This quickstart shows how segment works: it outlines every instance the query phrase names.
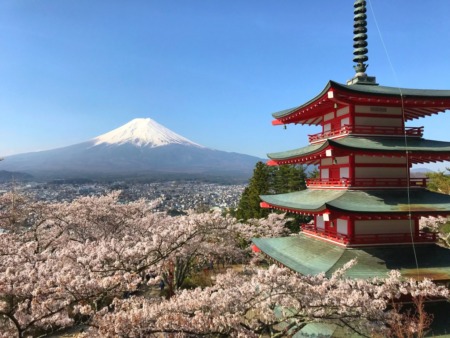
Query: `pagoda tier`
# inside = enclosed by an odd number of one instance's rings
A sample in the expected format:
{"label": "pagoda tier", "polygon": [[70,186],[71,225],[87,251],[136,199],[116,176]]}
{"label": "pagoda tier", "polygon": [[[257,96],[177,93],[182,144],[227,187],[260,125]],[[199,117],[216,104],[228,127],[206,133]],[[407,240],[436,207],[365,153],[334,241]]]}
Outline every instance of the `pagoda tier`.
{"label": "pagoda tier", "polygon": [[348,136],[337,139],[328,139],[320,143],[316,143],[297,149],[282,152],[266,154],[269,158],[268,165],[295,164],[320,164],[320,159],[327,157],[357,156],[355,155],[383,157],[408,157],[408,162],[412,164],[420,163],[446,161],[450,160],[450,142],[437,141],[418,138],[402,138],[386,136],[382,137],[365,137]]}
{"label": "pagoda tier", "polygon": [[313,222],[302,225],[303,232],[311,236],[345,246],[360,246],[411,243],[431,243],[436,241],[435,234],[419,231],[419,219],[423,216],[445,216],[450,215],[450,195],[436,193],[420,188],[413,191],[406,189],[354,190],[320,189],[308,189],[292,193],[260,196],[262,202],[260,207],[276,209],[286,212],[300,214],[314,217]]}
{"label": "pagoda tier", "polygon": [[[358,120],[362,117],[372,117],[376,119],[382,117],[395,117],[396,113],[405,121],[435,114],[450,109],[450,90],[425,90],[400,88],[372,85],[361,85],[355,84],[347,85],[329,81],[320,94],[305,104],[278,112],[271,115],[276,119],[271,123],[275,125],[291,124],[324,125],[326,121],[332,119],[331,113],[336,112],[341,121],[338,130],[345,125],[359,126]],[[368,110],[359,111],[359,106],[369,106]],[[364,123],[360,126],[377,126],[377,123],[368,124]],[[347,122],[346,117],[350,117]]]}
{"label": "pagoda tier", "polygon": [[[441,247],[433,244],[422,245],[413,247],[411,245],[381,246],[350,248],[334,245],[299,233],[298,237],[294,236],[278,238],[253,238],[254,244],[269,257],[289,268],[304,275],[312,275],[323,273],[329,277],[334,272],[354,258],[358,262],[344,274],[350,278],[358,278],[367,279],[377,277],[385,277],[390,270],[394,269],[400,271],[404,277],[409,277],[419,279],[427,278],[437,281],[450,281],[450,250]],[[418,261],[420,268],[416,268]]]}
{"label": "pagoda tier", "polygon": [[299,164],[311,164],[319,166],[319,178],[306,180],[307,187],[344,189],[349,188],[353,189],[409,187],[426,187],[426,178],[409,178],[409,170],[412,164],[445,161],[450,161],[450,142],[433,141],[417,137],[411,137],[403,138],[386,136],[382,137],[377,136],[367,137],[346,136],[338,139],[330,139],[320,143],[315,143],[298,149],[276,153],[269,153],[268,165]]}
{"label": "pagoda tier", "polygon": [[332,212],[339,217],[341,214],[352,213],[355,218],[358,215],[364,214],[368,215],[374,213],[374,217],[392,218],[409,214],[419,216],[427,215],[438,216],[450,215],[450,195],[442,194],[430,191],[425,188],[416,189],[412,192],[407,189],[351,190],[319,189],[308,189],[284,194],[270,195],[260,195],[261,200],[271,207],[287,211],[309,215],[328,213]]}

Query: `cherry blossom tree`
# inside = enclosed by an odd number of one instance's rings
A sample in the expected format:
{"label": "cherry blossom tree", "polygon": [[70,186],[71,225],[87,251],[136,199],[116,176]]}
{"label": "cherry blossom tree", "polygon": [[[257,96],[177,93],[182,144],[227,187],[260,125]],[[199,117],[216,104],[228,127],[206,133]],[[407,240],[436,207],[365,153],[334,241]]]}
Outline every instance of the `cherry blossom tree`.
{"label": "cherry blossom tree", "polygon": [[441,232],[441,227],[446,224],[448,223],[448,219],[449,218],[440,216],[436,217],[431,216],[429,217],[421,217],[419,220],[419,226],[420,230],[425,230],[439,234],[438,235],[438,237],[441,242],[448,247],[450,247],[450,233],[446,233],[442,231]]}
{"label": "cherry blossom tree", "polygon": [[[135,244],[132,239],[124,234],[125,226],[118,230],[128,216],[136,215],[138,210],[142,210],[142,202],[124,207],[116,203],[118,196],[113,194],[96,200],[85,198],[69,204],[56,204],[32,203],[18,212],[17,207],[11,207],[11,196],[4,196],[2,227],[8,231],[0,236],[0,316],[7,329],[2,331],[8,337],[15,335],[20,336],[33,335],[40,330],[49,330],[70,325],[74,322],[70,313],[72,306],[81,302],[93,304],[94,308],[107,298],[121,295],[124,291],[137,288],[139,267],[137,260],[142,264],[142,254],[139,250],[140,243]],[[159,254],[148,254],[145,258],[156,261],[160,260]],[[106,231],[114,220],[116,224],[110,232]],[[121,238],[116,238],[110,233],[121,233]],[[121,212],[121,217],[116,217]]]}
{"label": "cherry blossom tree", "polygon": [[[114,266],[111,256],[121,248],[130,247],[125,238],[119,243],[115,243],[114,239],[104,238],[96,241],[84,240],[79,236],[73,236],[70,230],[70,224],[63,216],[69,214],[66,210],[74,205],[59,204],[32,203],[18,213],[16,208],[7,208],[8,204],[3,209],[7,221],[1,225],[8,231],[0,235],[0,312],[3,337],[20,336],[36,335],[40,330],[51,330],[72,325],[74,321],[71,312],[73,306],[80,303],[92,303],[94,308],[108,297],[120,296],[125,290],[136,288],[138,280],[135,271],[124,271]],[[14,222],[8,216],[14,212]]]}
{"label": "cherry blossom tree", "polygon": [[[7,330],[0,330],[4,337],[23,337],[36,334],[41,330],[52,330],[72,325],[74,321],[70,313],[72,306],[81,303],[91,303],[94,308],[108,296],[112,297],[121,295],[124,291],[136,286],[137,280],[135,275],[116,271],[112,272],[95,271],[95,267],[97,260],[85,266],[81,257],[85,257],[87,252],[91,252],[88,247],[75,242],[67,243],[66,247],[55,250],[45,250],[37,252],[37,242],[19,242],[9,238],[10,234],[0,235],[3,248],[9,248],[1,251],[2,261],[0,267],[0,317],[8,320]],[[101,253],[106,247],[101,244],[96,246],[96,252]],[[16,245],[18,250],[13,250],[12,243]]]}
{"label": "cherry blossom tree", "polygon": [[270,237],[286,235],[288,231],[284,224],[290,220],[285,218],[285,214],[270,214],[268,218],[256,219],[252,219],[245,223],[237,223],[236,219],[229,216],[222,215],[218,212],[202,213],[196,213],[191,211],[185,216],[181,216],[174,218],[183,224],[188,224],[193,223],[198,225],[202,230],[200,235],[193,238],[191,242],[170,256],[166,261],[163,274],[165,283],[169,286],[169,293],[172,294],[172,289],[177,289],[181,287],[186,277],[190,275],[195,267],[198,269],[204,267],[211,269],[214,265],[227,262],[231,263],[236,262],[243,263],[247,263],[251,257],[250,244],[252,238],[257,237]]}
{"label": "cherry blossom tree", "polygon": [[289,235],[289,231],[285,224],[290,221],[290,218],[286,218],[286,214],[270,213],[266,218],[256,219],[250,219],[243,223],[239,223],[235,225],[235,229],[246,243],[246,245],[250,243],[252,238],[269,237],[277,237]]}
{"label": "cherry blossom tree", "polygon": [[336,271],[329,279],[322,274],[314,276],[301,276],[285,268],[273,266],[266,270],[253,269],[240,274],[231,270],[218,277],[215,285],[204,289],[186,290],[180,292],[169,300],[163,301],[138,297],[126,300],[115,300],[115,311],[111,312],[104,310],[93,313],[93,326],[86,336],[116,337],[149,337],[164,333],[176,334],[178,336],[231,336],[256,337],[265,334],[284,336],[294,333],[307,324],[318,321],[335,323],[366,334],[387,336],[392,333],[392,328],[402,322],[406,331],[417,332],[417,324],[412,321],[404,321],[405,317],[391,307],[392,302],[407,294],[415,299],[419,297],[448,297],[448,291],[445,287],[437,286],[428,280],[419,281],[403,280],[397,271],[393,271],[385,278],[365,281],[345,278],[343,273],[356,262],[350,262],[344,268]]}
{"label": "cherry blossom tree", "polygon": [[27,219],[27,215],[29,212],[30,202],[25,197],[14,192],[8,192],[0,195],[0,228],[4,230],[11,231],[15,229],[20,228],[27,225],[26,221]]}

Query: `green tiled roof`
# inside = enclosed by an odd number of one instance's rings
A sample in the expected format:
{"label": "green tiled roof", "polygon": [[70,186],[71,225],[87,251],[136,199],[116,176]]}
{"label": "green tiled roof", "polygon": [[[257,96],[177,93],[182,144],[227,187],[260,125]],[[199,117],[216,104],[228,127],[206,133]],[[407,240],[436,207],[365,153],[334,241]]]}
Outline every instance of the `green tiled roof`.
{"label": "green tiled roof", "polygon": [[359,190],[349,190],[338,198],[329,203],[330,207],[342,210],[347,210],[357,212],[410,212],[436,212],[443,211],[450,212],[450,195],[442,194],[423,189],[414,189],[408,194],[406,189],[396,189],[394,190],[369,190],[365,191]]}
{"label": "green tiled roof", "polygon": [[336,209],[349,212],[362,213],[406,213],[410,212],[415,213],[446,213],[450,214],[450,195],[442,194],[420,188],[411,190],[409,194],[406,189],[372,190],[342,190],[320,189],[308,189],[296,192],[273,195],[261,195],[260,197],[264,202],[277,207],[282,207],[294,210],[315,212],[327,209]]}
{"label": "green tiled roof", "polygon": [[284,194],[272,195],[261,195],[260,198],[266,202],[273,205],[292,209],[301,210],[318,211],[326,209],[326,203],[331,202],[341,196],[347,191],[343,190],[334,190],[328,189],[324,190],[312,189],[307,189],[305,190]]}
{"label": "green tiled roof", "polygon": [[386,86],[374,86],[360,85],[356,84],[350,85],[342,84],[334,81],[330,81],[327,86],[340,89],[351,92],[355,92],[369,94],[373,95],[394,96],[398,96],[402,95],[404,98],[409,97],[425,98],[429,97],[438,98],[450,98],[450,90],[417,89],[405,88],[392,87]]}
{"label": "green tiled roof", "polygon": [[299,331],[293,335],[293,338],[336,338],[340,337],[353,338],[359,338],[368,337],[370,333],[367,333],[364,335],[351,330],[352,329],[330,322],[314,322],[306,325]]}
{"label": "green tiled roof", "polygon": [[366,151],[395,152],[404,152],[406,151],[419,153],[439,153],[446,152],[450,153],[450,142],[438,141],[412,137],[408,138],[406,143],[404,137],[384,137],[386,136],[369,137],[346,136],[338,139],[331,139],[327,140],[322,143],[309,145],[301,148],[282,152],[273,153],[269,153],[268,157],[273,160],[284,160],[309,155],[327,148],[329,145],[338,148],[346,148],[357,149]]}
{"label": "green tiled roof", "polygon": [[339,259],[344,252],[344,248],[336,245],[325,245],[321,242],[317,241],[310,242],[310,239],[302,235],[297,236],[273,238],[268,239],[262,238],[254,238],[253,242],[259,249],[272,258],[293,270],[301,273],[305,275],[314,275],[319,273],[328,271]]}
{"label": "green tiled roof", "polygon": [[288,109],[287,109],[273,113],[272,116],[276,119],[281,118],[285,116],[287,116],[293,111],[307,106],[315,101],[326,93],[331,87],[332,81],[330,81],[322,91],[317,96],[305,103],[299,106]]}
{"label": "green tiled roof", "polygon": [[304,156],[315,153],[326,148],[328,145],[327,141],[323,143],[319,143],[313,144],[297,149],[282,152],[272,153],[267,154],[268,158],[275,160],[280,159],[284,159],[295,158],[300,156]]}
{"label": "green tiled roof", "polygon": [[403,98],[411,97],[424,98],[450,98],[450,90],[439,90],[419,89],[415,89],[370,85],[356,85],[358,84],[349,85],[338,83],[334,81],[329,81],[323,90],[315,97],[306,103],[296,107],[273,113],[272,116],[277,119],[281,118],[290,114],[292,111],[306,107],[317,100],[325,94],[332,88],[349,92],[359,93],[360,94],[390,96],[403,96]]}
{"label": "green tiled roof", "polygon": [[[410,245],[380,246],[357,248],[346,248],[309,237],[301,233],[295,236],[278,238],[254,238],[253,243],[265,254],[289,268],[304,275],[311,275],[323,272],[328,276],[352,259],[356,258],[358,263],[346,272],[346,276],[350,278],[359,278],[366,279],[374,277],[385,277],[389,270],[399,270],[404,277],[422,278],[426,277],[435,280],[450,280],[450,249],[446,249],[434,244],[426,245],[418,245],[414,248]],[[416,253],[419,269],[417,269],[414,251]]]}
{"label": "green tiled roof", "polygon": [[404,137],[360,137],[348,136],[334,140],[328,140],[330,145],[334,145],[356,149],[379,151],[399,151],[403,152],[407,150],[411,152],[425,152],[429,153],[436,152],[450,152],[450,142],[430,140],[412,137],[407,139],[406,143]]}

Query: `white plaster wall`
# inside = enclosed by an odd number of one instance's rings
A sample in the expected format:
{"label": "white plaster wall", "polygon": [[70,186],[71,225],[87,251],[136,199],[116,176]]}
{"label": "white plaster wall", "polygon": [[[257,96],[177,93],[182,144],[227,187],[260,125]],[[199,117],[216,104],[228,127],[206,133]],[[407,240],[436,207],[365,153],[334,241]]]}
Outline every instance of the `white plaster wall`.
{"label": "white plaster wall", "polygon": [[355,118],[355,125],[360,126],[383,126],[396,127],[400,127],[403,125],[402,120],[401,118],[387,118],[379,117],[381,118],[375,117],[366,117],[358,116],[356,117]]}
{"label": "white plaster wall", "polygon": [[335,164],[348,164],[349,162],[349,156],[344,156],[340,157],[335,157]]}
{"label": "white plaster wall", "polygon": [[375,114],[373,113],[387,115],[402,116],[402,112],[400,107],[391,107],[371,106],[361,106],[357,105],[356,107],[355,105],[355,112],[360,113],[366,113]]}
{"label": "white plaster wall", "polygon": [[406,166],[406,158],[396,157],[380,157],[356,155],[355,158],[355,162],[356,164],[363,163],[368,163],[387,164],[405,164]]}
{"label": "white plaster wall", "polygon": [[[410,220],[355,220],[354,223],[355,235],[372,234],[381,234],[406,233],[410,232]],[[411,220],[411,228],[414,234],[414,221]]]}
{"label": "white plaster wall", "polygon": [[348,232],[348,220],[338,218],[336,221],[337,225],[337,233],[344,234],[346,235]]}
{"label": "white plaster wall", "polygon": [[334,112],[333,112],[326,114],[324,117],[324,121],[327,121],[333,119],[335,116]]}
{"label": "white plaster wall", "polygon": [[323,218],[323,216],[321,215],[317,215],[316,218],[316,227],[319,229],[325,229],[325,224]]}
{"label": "white plaster wall", "polygon": [[341,119],[341,127],[346,126],[344,125],[349,125],[350,123],[349,117],[348,117]]}
{"label": "white plaster wall", "polygon": [[337,110],[337,112],[336,116],[339,117],[345,115],[349,113],[349,106],[347,106],[342,108],[341,108]]}
{"label": "white plaster wall", "polygon": [[324,158],[322,159],[321,160],[321,164],[322,166],[331,165],[332,163],[332,158]]}
{"label": "white plaster wall", "polygon": [[355,177],[358,178],[405,178],[406,180],[407,175],[406,168],[398,167],[400,168],[394,167],[355,167]]}
{"label": "white plaster wall", "polygon": [[349,167],[341,167],[340,170],[340,177],[343,178],[349,178]]}

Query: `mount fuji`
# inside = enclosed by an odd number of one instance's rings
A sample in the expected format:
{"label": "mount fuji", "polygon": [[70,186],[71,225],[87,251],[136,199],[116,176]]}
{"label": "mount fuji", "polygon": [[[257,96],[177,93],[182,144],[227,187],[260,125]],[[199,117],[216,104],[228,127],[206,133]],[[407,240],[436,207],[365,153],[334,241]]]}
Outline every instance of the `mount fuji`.
{"label": "mount fuji", "polygon": [[160,179],[178,177],[226,176],[230,177],[249,178],[256,163],[262,159],[248,155],[211,149],[193,142],[186,138],[177,134],[149,118],[137,118],[118,128],[85,142],[61,148],[37,152],[19,154],[6,157],[0,164],[0,170],[18,171],[29,174],[41,179],[74,178],[84,177],[89,178],[145,178]]}
{"label": "mount fuji", "polygon": [[137,118],[118,128],[97,137],[92,140],[95,147],[102,144],[113,145],[119,145],[130,144],[139,147],[148,147],[152,148],[172,144],[178,144],[190,146],[203,147],[177,134],[149,118]]}

